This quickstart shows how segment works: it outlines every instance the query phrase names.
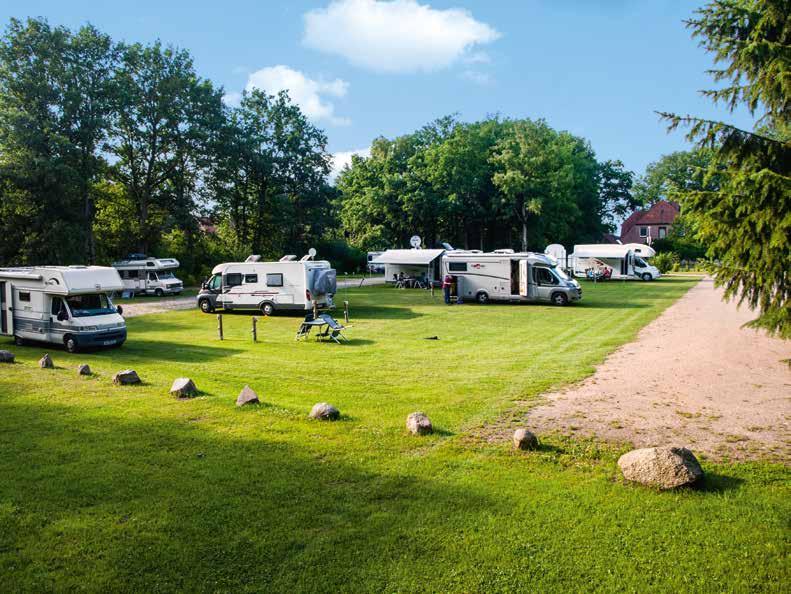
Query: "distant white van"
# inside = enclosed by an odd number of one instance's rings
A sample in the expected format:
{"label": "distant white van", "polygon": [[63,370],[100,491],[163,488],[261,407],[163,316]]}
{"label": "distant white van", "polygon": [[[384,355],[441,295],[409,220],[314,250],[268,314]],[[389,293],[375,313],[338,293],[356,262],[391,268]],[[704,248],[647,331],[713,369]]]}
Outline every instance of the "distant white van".
{"label": "distant white van", "polygon": [[211,313],[216,309],[258,311],[267,316],[272,315],[278,311],[299,310],[306,311],[312,309],[314,300],[319,308],[333,307],[333,297],[337,289],[336,272],[327,261],[312,261],[314,250],[309,254],[298,261],[296,256],[288,255],[275,262],[260,262],[257,256],[251,256],[244,262],[218,264],[212,271],[212,276],[206,281],[197,297],[198,307],[205,313]]}
{"label": "distant white van", "polygon": [[159,258],[147,257],[142,254],[131,254],[126,259],[111,263],[118,270],[124,285],[124,289],[135,294],[152,294],[160,297],[166,295],[176,295],[181,293],[183,289],[183,282],[174,276],[173,270],[179,268],[180,262],[173,258]]}
{"label": "distant white van", "polygon": [[[660,271],[638,255],[630,245],[612,244],[583,244],[574,246],[574,252],[569,258],[569,264],[575,276],[584,277],[592,270],[600,271],[607,268],[612,279],[640,279],[646,281],[654,280],[661,277]],[[649,250],[654,251],[648,246],[642,246]]]}
{"label": "distant white van", "polygon": [[123,308],[114,306],[108,294],[123,289],[123,284],[115,268],[91,266],[39,266],[0,269],[0,334],[14,337],[18,345],[28,341],[35,341],[62,344],[68,352],[76,352],[79,348],[121,346],[127,338],[126,324],[121,314]]}

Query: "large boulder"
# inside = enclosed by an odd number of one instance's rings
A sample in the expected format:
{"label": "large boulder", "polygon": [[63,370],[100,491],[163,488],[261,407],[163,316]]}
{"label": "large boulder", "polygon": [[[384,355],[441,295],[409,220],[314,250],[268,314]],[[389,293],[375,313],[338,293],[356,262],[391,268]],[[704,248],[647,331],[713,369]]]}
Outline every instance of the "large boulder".
{"label": "large boulder", "polygon": [[117,372],[113,377],[113,383],[117,385],[129,385],[140,384],[141,381],[136,371],[129,369]]}
{"label": "large boulder", "polygon": [[513,444],[515,449],[526,450],[532,450],[537,449],[539,444],[536,436],[528,430],[523,428],[518,428],[513,435]]}
{"label": "large boulder", "polygon": [[15,358],[14,354],[9,351],[5,350],[0,350],[0,363],[14,363]]}
{"label": "large boulder", "polygon": [[692,485],[702,478],[703,471],[698,461],[692,452],[686,448],[676,447],[657,447],[633,450],[620,457],[618,465],[626,480],[663,489],[671,489],[683,486]]}
{"label": "large boulder", "polygon": [[83,375],[88,376],[92,374],[92,372],[88,364],[80,364],[77,369],[79,375]]}
{"label": "large boulder", "polygon": [[330,404],[326,403],[318,403],[311,408],[310,417],[320,420],[337,420],[340,416],[339,410]]}
{"label": "large boulder", "polygon": [[177,398],[183,399],[184,398],[191,398],[197,395],[198,391],[194,382],[189,378],[182,377],[175,379],[170,390],[170,394]]}
{"label": "large boulder", "polygon": [[245,385],[238,396],[235,404],[239,407],[246,405],[255,404],[259,404],[260,402],[257,394],[249,385]]}
{"label": "large boulder", "polygon": [[39,367],[43,369],[54,369],[54,364],[49,354],[45,353],[41,359],[38,362]]}
{"label": "large boulder", "polygon": [[433,432],[432,424],[429,418],[422,412],[413,412],[406,418],[406,427],[408,431],[414,435],[425,435]]}

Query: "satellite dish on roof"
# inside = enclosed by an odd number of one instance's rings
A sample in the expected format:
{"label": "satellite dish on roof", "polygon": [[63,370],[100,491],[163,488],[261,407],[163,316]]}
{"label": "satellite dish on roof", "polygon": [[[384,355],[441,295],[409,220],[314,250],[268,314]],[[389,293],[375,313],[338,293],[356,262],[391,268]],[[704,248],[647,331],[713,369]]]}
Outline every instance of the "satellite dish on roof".
{"label": "satellite dish on roof", "polygon": [[308,255],[309,255],[311,259],[316,257],[317,251],[315,248],[311,247],[308,251]]}
{"label": "satellite dish on roof", "polygon": [[410,241],[410,245],[415,249],[416,249],[420,248],[421,244],[421,238],[417,235],[415,235],[411,237]]}

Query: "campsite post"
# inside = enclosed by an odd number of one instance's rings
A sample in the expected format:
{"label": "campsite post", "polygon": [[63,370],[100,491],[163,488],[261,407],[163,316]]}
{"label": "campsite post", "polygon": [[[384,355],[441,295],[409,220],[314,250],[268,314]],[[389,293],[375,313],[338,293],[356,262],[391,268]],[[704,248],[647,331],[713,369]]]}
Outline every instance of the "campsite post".
{"label": "campsite post", "polygon": [[344,300],[344,315],[345,323],[349,324],[349,304],[348,300]]}
{"label": "campsite post", "polygon": [[257,323],[258,319],[255,315],[252,318],[252,334],[253,342],[256,343],[257,341]]}
{"label": "campsite post", "polygon": [[223,329],[222,314],[217,314],[218,325],[217,328],[219,340],[223,341]]}
{"label": "campsite post", "polygon": [[313,315],[314,319],[318,319],[318,304],[316,300],[313,300]]}

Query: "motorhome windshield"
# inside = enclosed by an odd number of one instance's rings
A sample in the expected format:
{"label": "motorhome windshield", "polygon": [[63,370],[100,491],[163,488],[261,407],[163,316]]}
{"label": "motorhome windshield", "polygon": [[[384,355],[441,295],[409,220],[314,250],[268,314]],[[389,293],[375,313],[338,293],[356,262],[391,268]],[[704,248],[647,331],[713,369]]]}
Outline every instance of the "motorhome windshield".
{"label": "motorhome windshield", "polygon": [[563,280],[570,280],[569,276],[565,273],[565,271],[558,267],[553,267],[552,269],[556,275],[562,279]]}
{"label": "motorhome windshield", "polygon": [[639,257],[635,257],[635,265],[641,268],[644,268],[648,266],[648,265],[643,259]]}
{"label": "motorhome windshield", "polygon": [[175,277],[173,273],[171,272],[158,272],[157,275],[158,273],[159,280],[167,280],[174,279]]}
{"label": "motorhome windshield", "polygon": [[106,294],[101,293],[99,294],[90,294],[67,297],[66,301],[72,314],[75,318],[110,314],[117,312]]}

